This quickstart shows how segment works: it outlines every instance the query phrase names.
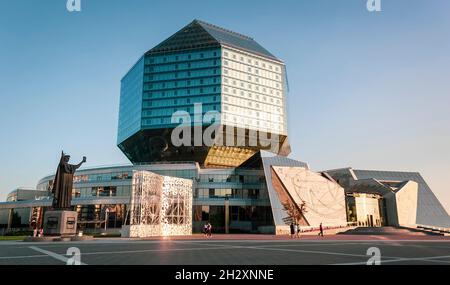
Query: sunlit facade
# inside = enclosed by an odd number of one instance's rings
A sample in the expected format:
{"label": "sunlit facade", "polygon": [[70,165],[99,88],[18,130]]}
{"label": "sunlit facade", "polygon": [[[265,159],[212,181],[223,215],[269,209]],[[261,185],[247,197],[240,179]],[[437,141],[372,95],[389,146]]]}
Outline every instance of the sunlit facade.
{"label": "sunlit facade", "polygon": [[[121,92],[117,142],[118,146],[133,163],[144,163],[174,161],[196,161],[203,167],[237,167],[261,149],[277,154],[286,155],[290,153],[290,147],[287,138],[286,110],[285,101],[287,90],[287,83],[284,63],[265,49],[250,37],[200,21],[194,21],[158,45],[146,52],[124,77],[121,82]],[[194,133],[196,127],[202,132],[211,125],[217,126],[210,143],[192,140],[189,144],[175,145],[171,138],[172,130],[183,122]],[[188,123],[183,120],[186,116],[190,119]],[[200,110],[195,109],[201,104]],[[211,112],[217,113],[214,117]]]}

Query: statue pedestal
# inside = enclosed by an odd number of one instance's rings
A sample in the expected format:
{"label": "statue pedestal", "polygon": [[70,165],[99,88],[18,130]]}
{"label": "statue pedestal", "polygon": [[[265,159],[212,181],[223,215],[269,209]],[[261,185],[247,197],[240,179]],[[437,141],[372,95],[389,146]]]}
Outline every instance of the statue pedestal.
{"label": "statue pedestal", "polygon": [[78,215],[76,211],[58,210],[52,210],[45,212],[44,219],[44,235],[49,235],[68,236],[76,234],[77,226],[77,217]]}

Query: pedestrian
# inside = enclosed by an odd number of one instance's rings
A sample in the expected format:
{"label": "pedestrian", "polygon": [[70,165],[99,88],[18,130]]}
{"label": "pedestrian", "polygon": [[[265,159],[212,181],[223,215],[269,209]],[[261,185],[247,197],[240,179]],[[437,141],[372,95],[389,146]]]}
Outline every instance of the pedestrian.
{"label": "pedestrian", "polygon": [[296,222],[294,225],[294,234],[293,235],[295,239],[296,236],[295,235],[297,232],[298,226]]}
{"label": "pedestrian", "polygon": [[208,222],[207,229],[207,234],[209,237],[210,239],[212,236],[212,226],[210,222]]}
{"label": "pedestrian", "polygon": [[37,237],[38,233],[37,227],[35,227],[33,231],[33,237]]}
{"label": "pedestrian", "polygon": [[295,231],[294,230],[294,226],[293,222],[291,222],[290,227],[290,237],[293,238],[294,236]]}
{"label": "pedestrian", "polygon": [[323,228],[322,223],[320,223],[319,230],[319,234],[318,235],[323,237],[324,236],[323,232]]}
{"label": "pedestrian", "polygon": [[208,225],[206,222],[203,227],[203,231],[204,237],[207,237],[208,235]]}
{"label": "pedestrian", "polygon": [[300,230],[300,226],[301,225],[297,224],[297,238],[301,237],[300,236],[301,228]]}

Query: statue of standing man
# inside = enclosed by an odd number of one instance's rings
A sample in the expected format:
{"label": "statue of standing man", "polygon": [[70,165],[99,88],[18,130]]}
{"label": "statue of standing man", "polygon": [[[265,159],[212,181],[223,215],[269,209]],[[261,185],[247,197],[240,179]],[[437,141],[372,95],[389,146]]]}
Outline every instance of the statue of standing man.
{"label": "statue of standing man", "polygon": [[62,151],[60,160],[53,183],[52,191],[53,195],[53,204],[52,206],[54,210],[70,210],[71,208],[72,189],[73,183],[73,176],[76,170],[86,161],[86,157],[84,155],[82,161],[76,165],[69,164],[70,155],[66,155]]}

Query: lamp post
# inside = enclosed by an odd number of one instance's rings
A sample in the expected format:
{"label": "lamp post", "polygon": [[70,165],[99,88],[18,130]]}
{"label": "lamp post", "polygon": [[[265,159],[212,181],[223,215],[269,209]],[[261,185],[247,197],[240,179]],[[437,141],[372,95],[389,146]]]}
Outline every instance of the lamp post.
{"label": "lamp post", "polygon": [[105,211],[105,224],[104,229],[106,233],[107,227],[108,219],[109,209],[110,208],[106,208]]}
{"label": "lamp post", "polygon": [[227,194],[225,196],[224,207],[225,205],[225,233],[228,234],[229,234],[229,196],[231,195]]}

